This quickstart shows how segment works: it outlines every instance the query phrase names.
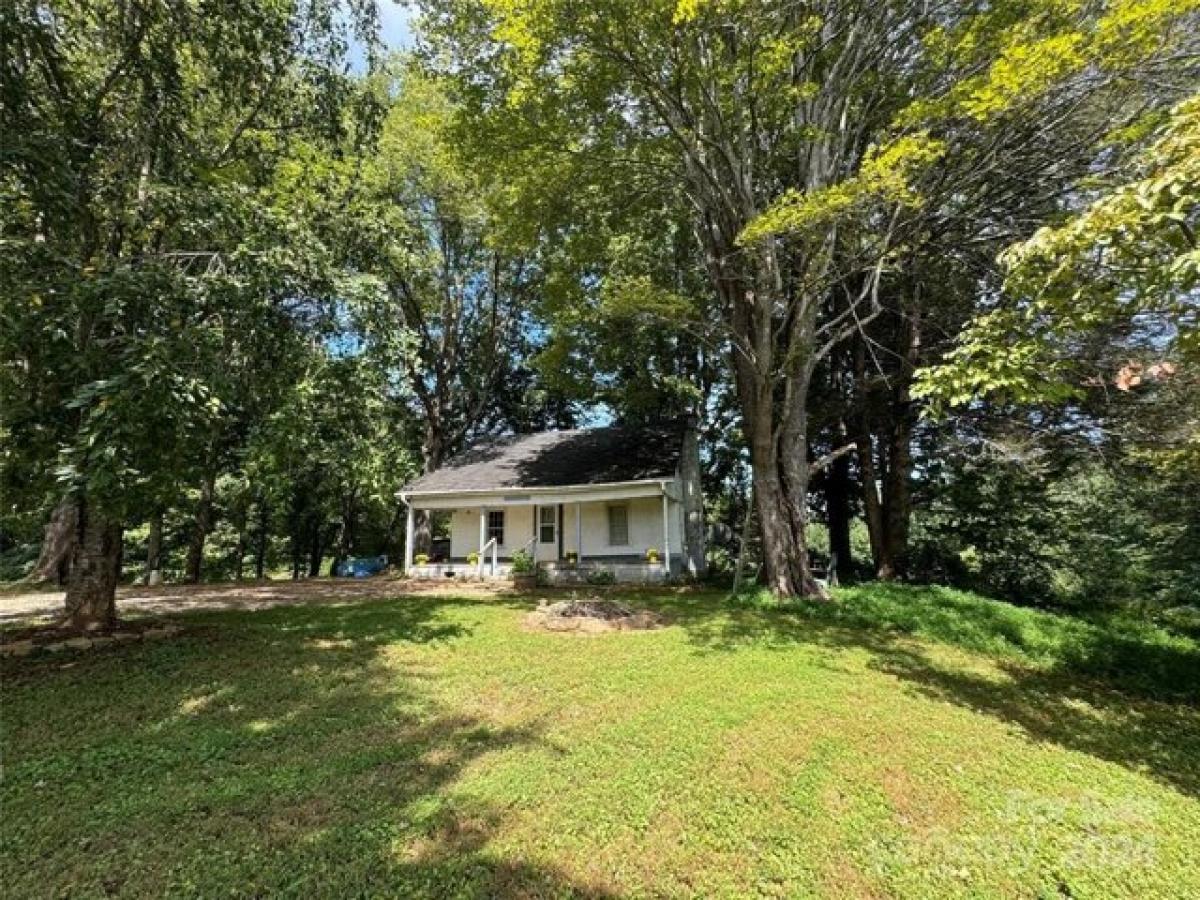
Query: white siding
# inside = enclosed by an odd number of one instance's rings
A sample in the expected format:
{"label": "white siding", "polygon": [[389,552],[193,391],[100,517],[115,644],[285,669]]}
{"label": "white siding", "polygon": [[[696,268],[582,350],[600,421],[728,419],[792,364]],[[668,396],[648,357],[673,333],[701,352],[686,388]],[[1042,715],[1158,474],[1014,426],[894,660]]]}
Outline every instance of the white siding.
{"label": "white siding", "polygon": [[[582,550],[580,554],[584,559],[608,556],[633,556],[642,557],[649,548],[656,548],[661,555],[664,551],[662,497],[650,498],[636,498],[625,501],[586,503],[580,505],[582,521]],[[610,545],[607,507],[615,503],[626,505],[628,509],[629,544],[621,546]],[[681,505],[672,501],[670,505],[670,527],[671,552],[674,559],[679,550],[682,527]],[[565,519],[564,551],[580,551],[576,544],[576,503],[566,504]]]}
{"label": "white siding", "polygon": [[[582,559],[622,556],[642,558],[649,547],[664,553],[662,496],[658,496],[619,500],[566,502],[563,509],[561,542],[564,553],[580,550],[577,544],[576,510],[581,510],[582,538]],[[512,553],[527,546],[535,534],[535,507],[531,505],[505,506],[505,543],[498,548],[502,557],[510,557]],[[479,549],[480,507],[454,509],[451,516],[451,556],[459,560]],[[670,550],[673,570],[679,571],[682,558],[683,504],[672,500],[669,505]],[[629,544],[621,546],[609,545],[608,506],[615,504],[625,505],[628,510]],[[536,543],[536,557],[540,562],[557,560],[559,541],[548,544]]]}
{"label": "white siding", "polygon": [[[468,554],[479,550],[480,517],[481,508],[454,509],[451,518],[451,557],[457,559],[465,558]],[[532,506],[509,506],[502,508],[505,514],[504,543],[499,546],[499,556],[508,557],[516,551],[525,547],[533,536]]]}

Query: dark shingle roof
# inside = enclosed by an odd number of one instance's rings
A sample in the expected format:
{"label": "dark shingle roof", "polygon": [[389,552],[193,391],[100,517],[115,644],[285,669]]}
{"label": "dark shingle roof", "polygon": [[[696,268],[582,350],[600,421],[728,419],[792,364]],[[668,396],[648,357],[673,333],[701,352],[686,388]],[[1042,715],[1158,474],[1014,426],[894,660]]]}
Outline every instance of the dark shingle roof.
{"label": "dark shingle roof", "polygon": [[674,477],[679,459],[683,431],[675,426],[630,428],[613,426],[600,428],[555,431],[501,438],[477,445],[453,458],[436,471],[418,478],[403,489],[404,493],[441,492],[588,485]]}

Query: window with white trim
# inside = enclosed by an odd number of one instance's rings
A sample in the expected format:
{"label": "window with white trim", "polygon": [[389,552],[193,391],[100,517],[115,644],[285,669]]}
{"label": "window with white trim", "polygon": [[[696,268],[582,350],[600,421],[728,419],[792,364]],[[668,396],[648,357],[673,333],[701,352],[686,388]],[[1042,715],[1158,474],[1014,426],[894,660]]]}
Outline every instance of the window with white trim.
{"label": "window with white trim", "polygon": [[628,505],[611,505],[607,507],[608,515],[609,546],[629,546]]}
{"label": "window with white trim", "polygon": [[557,507],[551,506],[543,506],[539,508],[539,539],[540,543],[554,543],[557,539],[556,531],[557,529]]}
{"label": "window with white trim", "polygon": [[487,538],[489,541],[494,538],[498,545],[504,545],[504,526],[505,514],[503,510],[494,510],[487,513]]}

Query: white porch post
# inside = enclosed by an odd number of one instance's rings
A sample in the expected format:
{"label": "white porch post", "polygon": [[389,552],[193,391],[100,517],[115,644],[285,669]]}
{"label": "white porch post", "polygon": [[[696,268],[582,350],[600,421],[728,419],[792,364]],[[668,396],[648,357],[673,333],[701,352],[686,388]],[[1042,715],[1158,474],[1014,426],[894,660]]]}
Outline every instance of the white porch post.
{"label": "white porch post", "polygon": [[486,543],[487,525],[487,511],[485,507],[480,507],[479,531],[478,554],[478,576],[482,579],[485,565],[484,558],[484,548]]}
{"label": "white porch post", "polygon": [[575,505],[576,545],[577,563],[582,563],[583,559],[582,550],[582,534],[581,511],[581,502],[577,501]]}
{"label": "white porch post", "polygon": [[414,550],[415,512],[413,503],[410,498],[407,502],[407,506],[405,540],[404,571],[405,575],[411,575],[413,564]]}
{"label": "white porch post", "polygon": [[664,561],[666,573],[669,577],[671,570],[671,553],[669,531],[669,499],[665,487],[662,496],[663,539],[664,551]]}

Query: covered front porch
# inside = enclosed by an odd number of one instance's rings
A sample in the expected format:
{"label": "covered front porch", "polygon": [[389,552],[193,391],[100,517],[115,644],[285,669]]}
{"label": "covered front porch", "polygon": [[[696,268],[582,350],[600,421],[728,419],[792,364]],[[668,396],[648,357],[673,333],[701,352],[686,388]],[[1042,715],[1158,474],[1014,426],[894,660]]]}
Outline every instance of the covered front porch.
{"label": "covered front porch", "polygon": [[[571,488],[529,489],[518,492],[468,491],[404,495],[407,506],[405,573],[414,578],[511,578],[513,558],[523,553],[533,561],[544,583],[569,584],[608,579],[598,572],[607,572],[615,582],[663,581],[680,568],[682,511],[674,479],[614,485],[588,485]],[[416,513],[420,510],[449,512],[449,552],[440,558],[420,559],[414,551]]]}

